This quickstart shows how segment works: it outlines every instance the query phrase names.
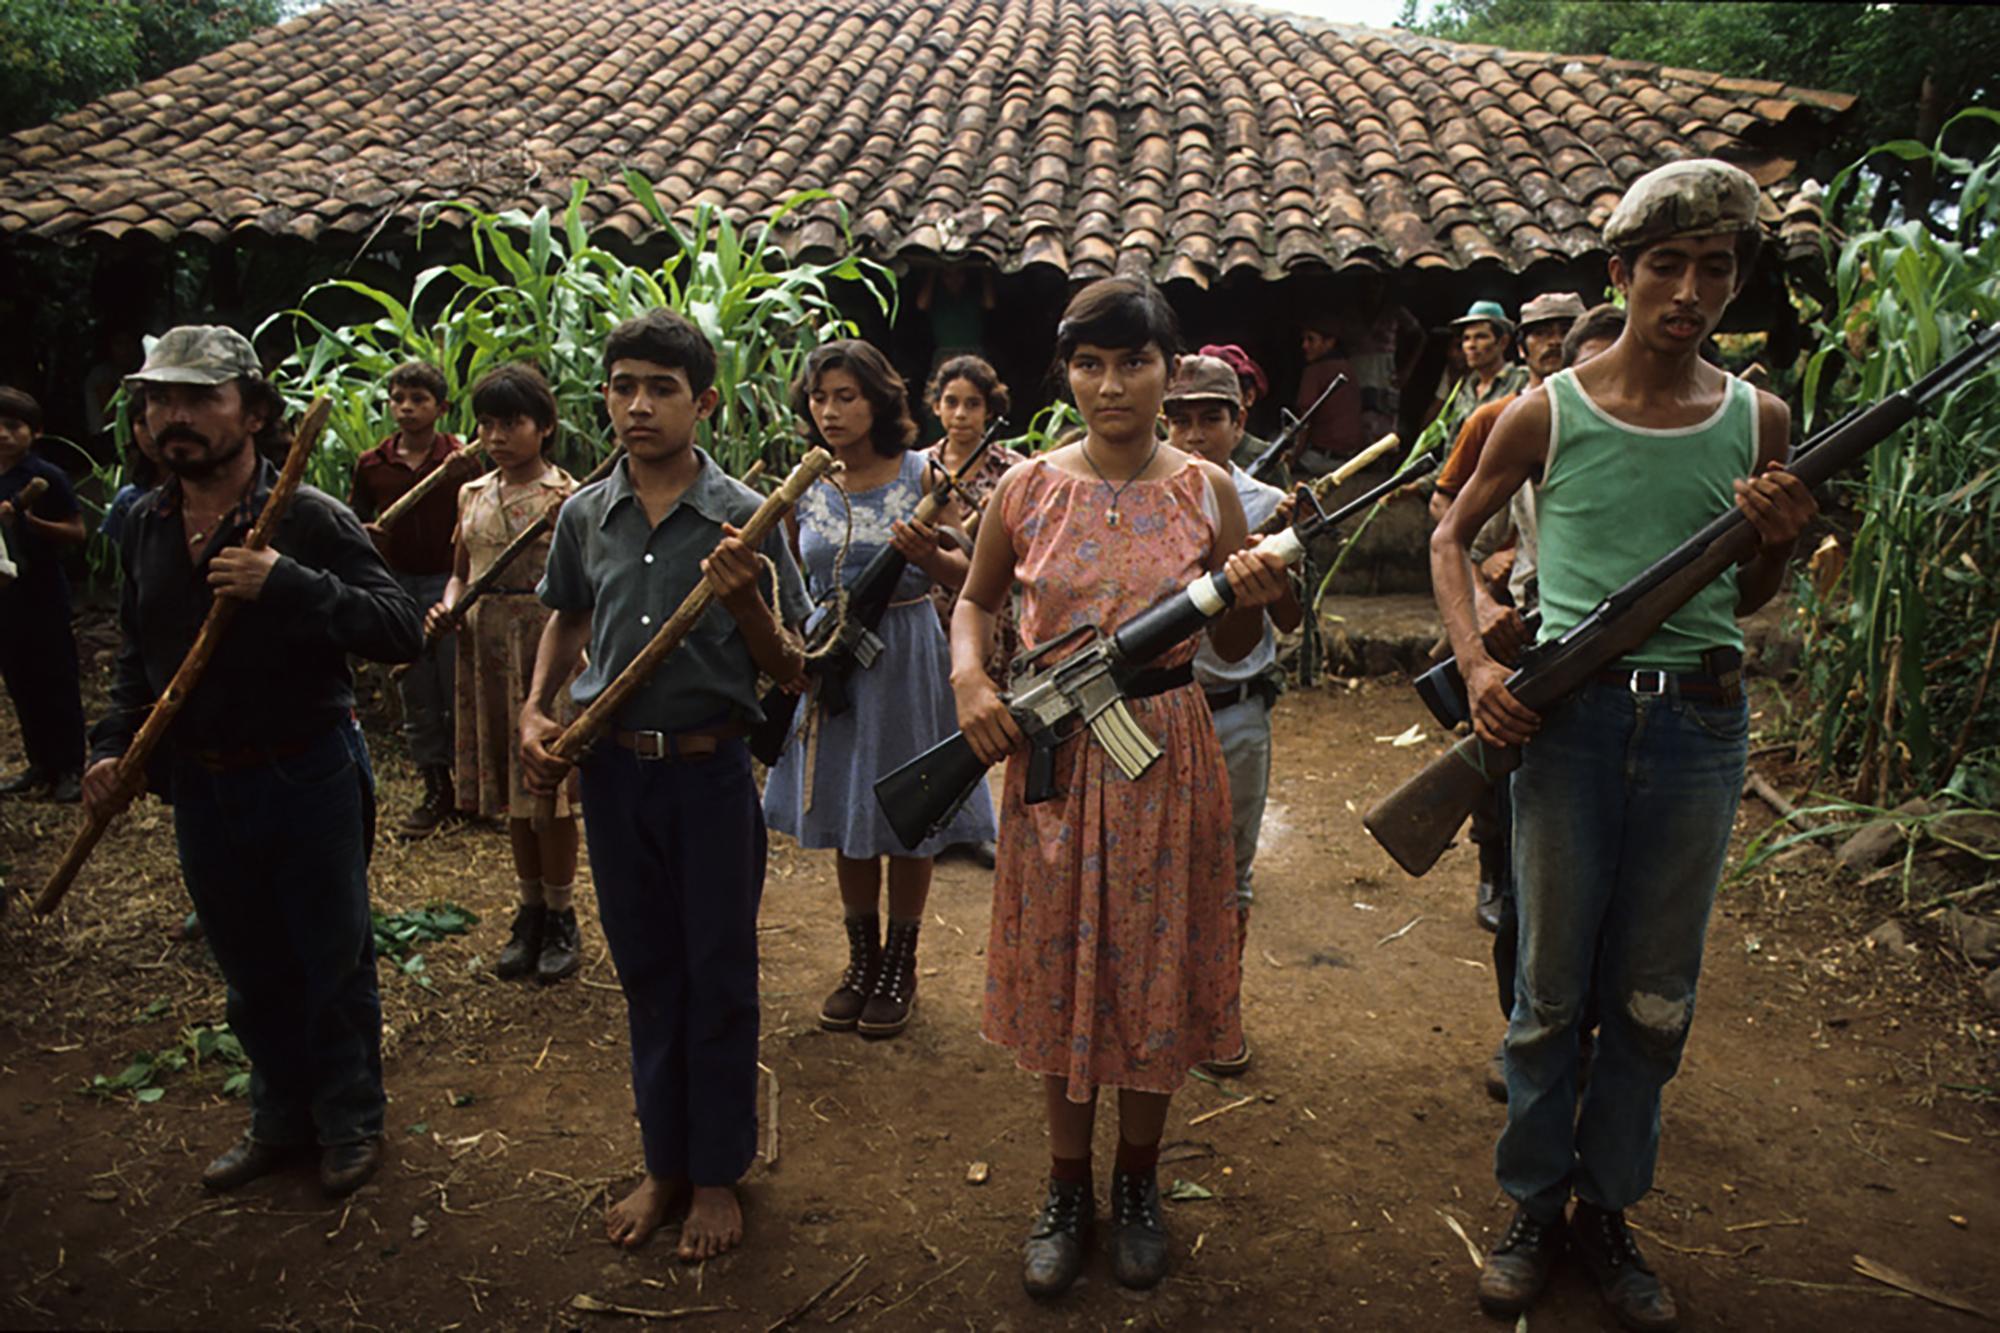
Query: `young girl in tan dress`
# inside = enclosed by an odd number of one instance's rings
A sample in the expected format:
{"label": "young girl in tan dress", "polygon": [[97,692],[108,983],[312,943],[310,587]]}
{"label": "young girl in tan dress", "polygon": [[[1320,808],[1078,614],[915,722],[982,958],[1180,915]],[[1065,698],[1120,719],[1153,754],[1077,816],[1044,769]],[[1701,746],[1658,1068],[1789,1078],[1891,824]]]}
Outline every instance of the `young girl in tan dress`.
{"label": "young girl in tan dress", "polygon": [[[457,655],[455,722],[455,791],[461,812],[507,820],[521,901],[496,969],[503,979],[533,974],[543,982],[555,982],[576,971],[580,960],[578,928],[572,898],[579,843],[573,779],[557,797],[556,818],[539,832],[532,823],[534,800],[523,784],[518,749],[518,715],[530,689],[536,648],[549,613],[534,594],[549,552],[547,535],[517,557],[466,614]],[[546,459],[557,428],[557,404],[544,378],[534,367],[518,363],[499,367],[481,379],[471,395],[481,446],[496,465],[493,471],[460,489],[453,575],[427,620],[440,625],[470,582],[484,573],[510,541],[577,489],[574,479]]]}
{"label": "young girl in tan dress", "polygon": [[[1171,1098],[1192,1067],[1239,1050],[1234,859],[1227,777],[1206,702],[1188,667],[1197,644],[1192,638],[1153,663],[1128,706],[1164,754],[1139,780],[1127,780],[1087,732],[1056,751],[1056,799],[1024,805],[1026,762],[1009,762],[1000,824],[983,1032],[1042,1080],[1053,1157],[1047,1195],[1027,1245],[1023,1282],[1032,1296],[1057,1296],[1079,1275],[1094,1218],[1090,1155],[1097,1090],[1118,1088],[1120,1138],[1112,1181],[1112,1267],[1121,1285],[1150,1288],[1165,1275],[1168,1251],[1154,1169]],[[1207,571],[1226,570],[1236,601],[1208,632],[1225,660],[1241,658],[1258,642],[1262,613],[1287,587],[1279,558],[1242,551],[1246,524],[1230,478],[1220,468],[1161,443],[1156,426],[1180,341],[1170,307],[1148,283],[1108,278],[1080,291],[1058,325],[1058,359],[1087,428],[1083,438],[1011,468],[990,498],[952,626],[952,679],[960,725],[983,761],[1019,753],[1023,739],[985,668],[996,614],[1019,585],[1023,651],[1084,625],[1110,629]]]}

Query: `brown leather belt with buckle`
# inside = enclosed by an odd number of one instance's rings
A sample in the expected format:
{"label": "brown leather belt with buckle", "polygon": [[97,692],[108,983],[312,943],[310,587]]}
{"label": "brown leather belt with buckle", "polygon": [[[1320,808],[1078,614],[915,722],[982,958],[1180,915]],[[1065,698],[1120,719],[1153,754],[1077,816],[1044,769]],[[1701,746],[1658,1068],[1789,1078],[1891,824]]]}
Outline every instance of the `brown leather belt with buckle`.
{"label": "brown leather belt with buckle", "polygon": [[689,762],[713,758],[725,741],[739,738],[746,733],[739,723],[726,726],[679,732],[613,730],[607,734],[615,744],[631,751],[642,761]]}

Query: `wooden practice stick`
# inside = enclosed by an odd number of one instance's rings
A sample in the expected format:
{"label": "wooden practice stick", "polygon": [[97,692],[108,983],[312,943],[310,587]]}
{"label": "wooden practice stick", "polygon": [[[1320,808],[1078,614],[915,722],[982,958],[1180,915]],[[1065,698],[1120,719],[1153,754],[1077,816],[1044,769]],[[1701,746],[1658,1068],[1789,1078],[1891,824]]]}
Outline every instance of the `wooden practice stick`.
{"label": "wooden practice stick", "polygon": [[[217,595],[179,668],[157,700],[118,765],[115,776],[118,792],[135,792],[142,781],[147,762],[202,675],[231,619],[244,603],[236,599]],[[256,522],[242,544],[244,550],[266,548],[295,493],[330,412],[330,401],[322,396],[313,402],[302,422],[283,467]],[[59,904],[115,815],[108,806],[93,807],[34,904],[38,914],[48,914]]]}
{"label": "wooden practice stick", "polygon": [[389,531],[415,506],[446,481],[448,474],[462,474],[462,462],[476,460],[479,446],[475,443],[467,443],[452,452],[379,515],[374,525],[385,532]]}
{"label": "wooden practice stick", "polygon": [[[549,748],[550,755],[573,764],[610,725],[616,713],[674,650],[712,603],[716,594],[705,574],[651,640]],[[812,448],[770,496],[766,497],[740,533],[740,541],[755,551],[781,519],[792,509],[810,486],[834,466],[833,456],[823,448]],[[543,829],[554,816],[554,796],[537,797],[533,824]]]}

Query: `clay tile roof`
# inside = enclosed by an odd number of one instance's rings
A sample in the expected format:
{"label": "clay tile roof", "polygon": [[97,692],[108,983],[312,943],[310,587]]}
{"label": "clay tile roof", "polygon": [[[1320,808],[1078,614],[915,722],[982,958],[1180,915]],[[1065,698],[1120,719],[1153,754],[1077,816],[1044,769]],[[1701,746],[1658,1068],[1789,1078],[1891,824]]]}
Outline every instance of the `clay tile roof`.
{"label": "clay tile roof", "polygon": [[[622,180],[627,167],[643,172],[670,211],[712,203],[744,222],[800,190],[821,188],[848,208],[855,239],[872,254],[978,258],[1007,269],[1048,264],[1076,279],[1118,272],[1205,283],[1239,272],[1267,279],[1318,267],[1521,268],[1589,254],[1625,182],[1662,162],[1711,152],[1742,162],[1768,190],[1772,227],[1789,257],[1810,257],[1818,237],[1818,207],[1789,181],[1797,160],[1855,100],[1849,95],[1630,61],[1517,52],[1332,24],[1234,4],[1160,0],[706,0],[635,6],[624,0],[339,0],[197,62],[0,142],[0,239],[268,235],[316,240],[413,231],[426,202],[463,197],[493,208],[561,206],[576,176],[594,183],[582,206],[593,233],[641,242],[651,222]],[[838,243],[838,209],[825,200],[794,212],[777,237],[793,253]]]}

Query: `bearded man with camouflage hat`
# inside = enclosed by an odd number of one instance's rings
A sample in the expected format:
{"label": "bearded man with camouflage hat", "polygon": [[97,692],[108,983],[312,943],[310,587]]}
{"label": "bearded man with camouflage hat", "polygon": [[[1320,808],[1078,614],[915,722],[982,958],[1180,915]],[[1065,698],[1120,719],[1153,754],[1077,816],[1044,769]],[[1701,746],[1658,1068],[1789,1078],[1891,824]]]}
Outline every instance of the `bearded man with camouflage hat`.
{"label": "bearded man with camouflage hat", "polygon": [[[1662,167],[1636,180],[1605,225],[1611,280],[1627,299],[1626,329],[1608,350],[1523,395],[1498,422],[1474,473],[1432,537],[1432,570],[1438,601],[1467,683],[1476,731],[1489,742],[1524,747],[1512,784],[1515,889],[1520,919],[1516,992],[1506,1043],[1507,1123],[1495,1151],[1496,1176],[1518,1211],[1481,1270],[1478,1300],[1488,1314],[1513,1319],[1532,1304],[1567,1241],[1626,1329],[1677,1328],[1676,1302],[1637,1248],[1623,1214],[1650,1191],[1658,1153],[1662,1088],[1676,1072],[1692,1020],[1706,925],[1730,837],[1747,755],[1748,715],[1739,684],[1742,638],[1737,622],[1777,592],[1797,537],[1817,509],[1809,490],[1780,466],[1787,455],[1791,420],[1783,402],[1703,362],[1698,351],[1744,284],[1759,247],[1758,189],[1746,172],[1716,160],[1693,160]],[[1692,599],[1614,669],[1539,716],[1507,691],[1508,670],[1485,650],[1474,613],[1469,548],[1481,525],[1538,473],[1540,641],[1558,638],[1607,595],[1734,503],[1761,538],[1757,554]],[[1578,1026],[1592,996],[1601,1015],[1593,1074],[1578,1103]]]}
{"label": "bearded man with camouflage hat", "polygon": [[278,477],[269,458],[290,447],[281,403],[243,335],[221,326],[183,326],[160,338],[128,385],[144,385],[146,418],[170,478],[129,510],[122,553],[121,643],[108,715],[94,728],[83,799],[93,807],[118,807],[131,797],[116,782],[116,765],[192,644],[215,596],[243,603],[150,765],[149,784],[172,803],[182,874],[227,985],[227,1020],[251,1061],[249,1132],[203,1171],[204,1186],[227,1191],[317,1150],[322,1188],[336,1198],[360,1188],[379,1166],[384,1108],[380,1047],[381,1019],[366,878],[374,821],[373,781],[354,706],[349,654],[384,662],[411,662],[422,648],[420,609],[391,574],[351,510],[312,486],[300,486],[266,549],[241,546]]}

